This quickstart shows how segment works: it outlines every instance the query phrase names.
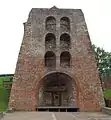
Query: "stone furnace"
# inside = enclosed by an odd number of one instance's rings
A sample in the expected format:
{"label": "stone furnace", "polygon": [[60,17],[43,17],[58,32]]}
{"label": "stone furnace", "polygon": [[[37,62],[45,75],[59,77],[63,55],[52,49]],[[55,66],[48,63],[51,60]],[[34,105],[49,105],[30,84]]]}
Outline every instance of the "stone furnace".
{"label": "stone furnace", "polygon": [[21,48],[19,54],[12,86],[10,98],[9,103],[9,108],[13,108],[16,110],[35,110],[39,107],[69,107],[78,108],[82,111],[100,111],[102,106],[104,106],[104,102],[102,90],[98,73],[97,66],[90,39],[84,17],[83,12],[79,9],[59,9],[55,7],[55,6],[49,9],[43,8],[44,9],[38,8],[32,8],[29,14],[28,20],[24,24],[24,34],[22,43]]}

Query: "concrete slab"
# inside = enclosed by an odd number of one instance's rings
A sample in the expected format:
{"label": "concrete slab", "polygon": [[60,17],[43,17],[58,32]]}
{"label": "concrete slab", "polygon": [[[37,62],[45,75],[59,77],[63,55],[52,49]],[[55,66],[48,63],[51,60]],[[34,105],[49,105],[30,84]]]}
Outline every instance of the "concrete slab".
{"label": "concrete slab", "polygon": [[93,112],[77,112],[73,113],[69,112],[16,112],[12,113],[8,113],[0,120],[111,120],[111,116],[103,113],[97,112],[91,113]]}

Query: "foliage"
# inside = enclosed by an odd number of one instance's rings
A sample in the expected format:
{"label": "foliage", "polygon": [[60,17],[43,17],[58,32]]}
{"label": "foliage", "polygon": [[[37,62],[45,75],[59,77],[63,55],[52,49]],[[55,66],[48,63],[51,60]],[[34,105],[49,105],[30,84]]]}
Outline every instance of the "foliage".
{"label": "foliage", "polygon": [[94,52],[97,62],[97,64],[99,72],[105,76],[111,76],[111,52],[107,52],[101,48],[99,47],[95,47],[97,46],[93,45]]}
{"label": "foliage", "polygon": [[111,98],[111,90],[104,90],[104,97],[107,98]]}
{"label": "foliage", "polygon": [[3,111],[7,108],[8,104],[8,98],[9,100],[8,95],[9,97],[8,93],[9,94],[7,90],[1,87],[0,90],[0,111]]}
{"label": "foliage", "polygon": [[0,78],[0,111],[3,111],[7,109],[9,98],[10,92],[10,88],[7,87],[7,83],[8,85],[10,81],[11,83],[12,81],[13,76],[6,75],[4,76],[1,75]]}

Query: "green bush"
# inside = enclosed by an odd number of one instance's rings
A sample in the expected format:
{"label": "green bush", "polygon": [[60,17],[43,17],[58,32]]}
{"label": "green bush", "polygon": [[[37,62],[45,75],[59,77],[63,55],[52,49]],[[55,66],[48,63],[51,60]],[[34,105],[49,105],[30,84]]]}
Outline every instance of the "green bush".
{"label": "green bush", "polygon": [[104,97],[108,99],[111,99],[111,90],[105,90],[104,93]]}
{"label": "green bush", "polygon": [[8,102],[9,98],[8,99],[9,94],[8,90],[4,89],[5,88],[0,88],[0,111],[2,111],[6,110],[8,106]]}
{"label": "green bush", "polygon": [[0,110],[1,112],[6,110],[8,106],[8,104],[4,102],[0,101]]}
{"label": "green bush", "polygon": [[5,111],[7,109],[8,105],[9,98],[10,94],[10,89],[9,85],[8,85],[11,80],[12,83],[12,80],[13,76],[9,76],[5,75],[6,76],[0,76],[0,111]]}

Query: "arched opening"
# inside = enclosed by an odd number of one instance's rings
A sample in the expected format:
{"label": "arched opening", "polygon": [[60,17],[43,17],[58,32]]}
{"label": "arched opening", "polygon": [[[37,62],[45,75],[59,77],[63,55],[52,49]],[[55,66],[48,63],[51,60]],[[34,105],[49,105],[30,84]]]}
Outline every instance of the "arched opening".
{"label": "arched opening", "polygon": [[41,106],[71,106],[76,107],[76,101],[77,95],[76,86],[74,81],[71,77],[64,73],[56,72],[50,74],[45,76],[41,81],[42,81],[40,87],[39,91],[38,104],[39,108]]}
{"label": "arched opening", "polygon": [[64,52],[62,52],[60,56],[60,66],[65,68],[70,67],[71,57],[70,53],[66,51]]}
{"label": "arched opening", "polygon": [[45,38],[45,48],[48,49],[55,49],[56,47],[56,39],[54,34],[50,33],[48,33]]}
{"label": "arched opening", "polygon": [[55,68],[56,64],[56,58],[55,54],[51,51],[47,51],[49,52],[46,52],[44,59],[45,59],[45,65],[46,67]]}
{"label": "arched opening", "polygon": [[47,17],[46,21],[45,25],[46,23],[46,29],[49,31],[55,31],[56,29],[56,19],[52,16],[48,16],[50,17]]}
{"label": "arched opening", "polygon": [[68,17],[62,17],[60,20],[60,25],[61,31],[69,31],[70,29],[70,21]]}
{"label": "arched opening", "polygon": [[70,36],[67,34],[65,33],[61,35],[60,40],[60,46],[62,50],[63,48],[66,49],[70,49],[71,44],[70,41]]}

